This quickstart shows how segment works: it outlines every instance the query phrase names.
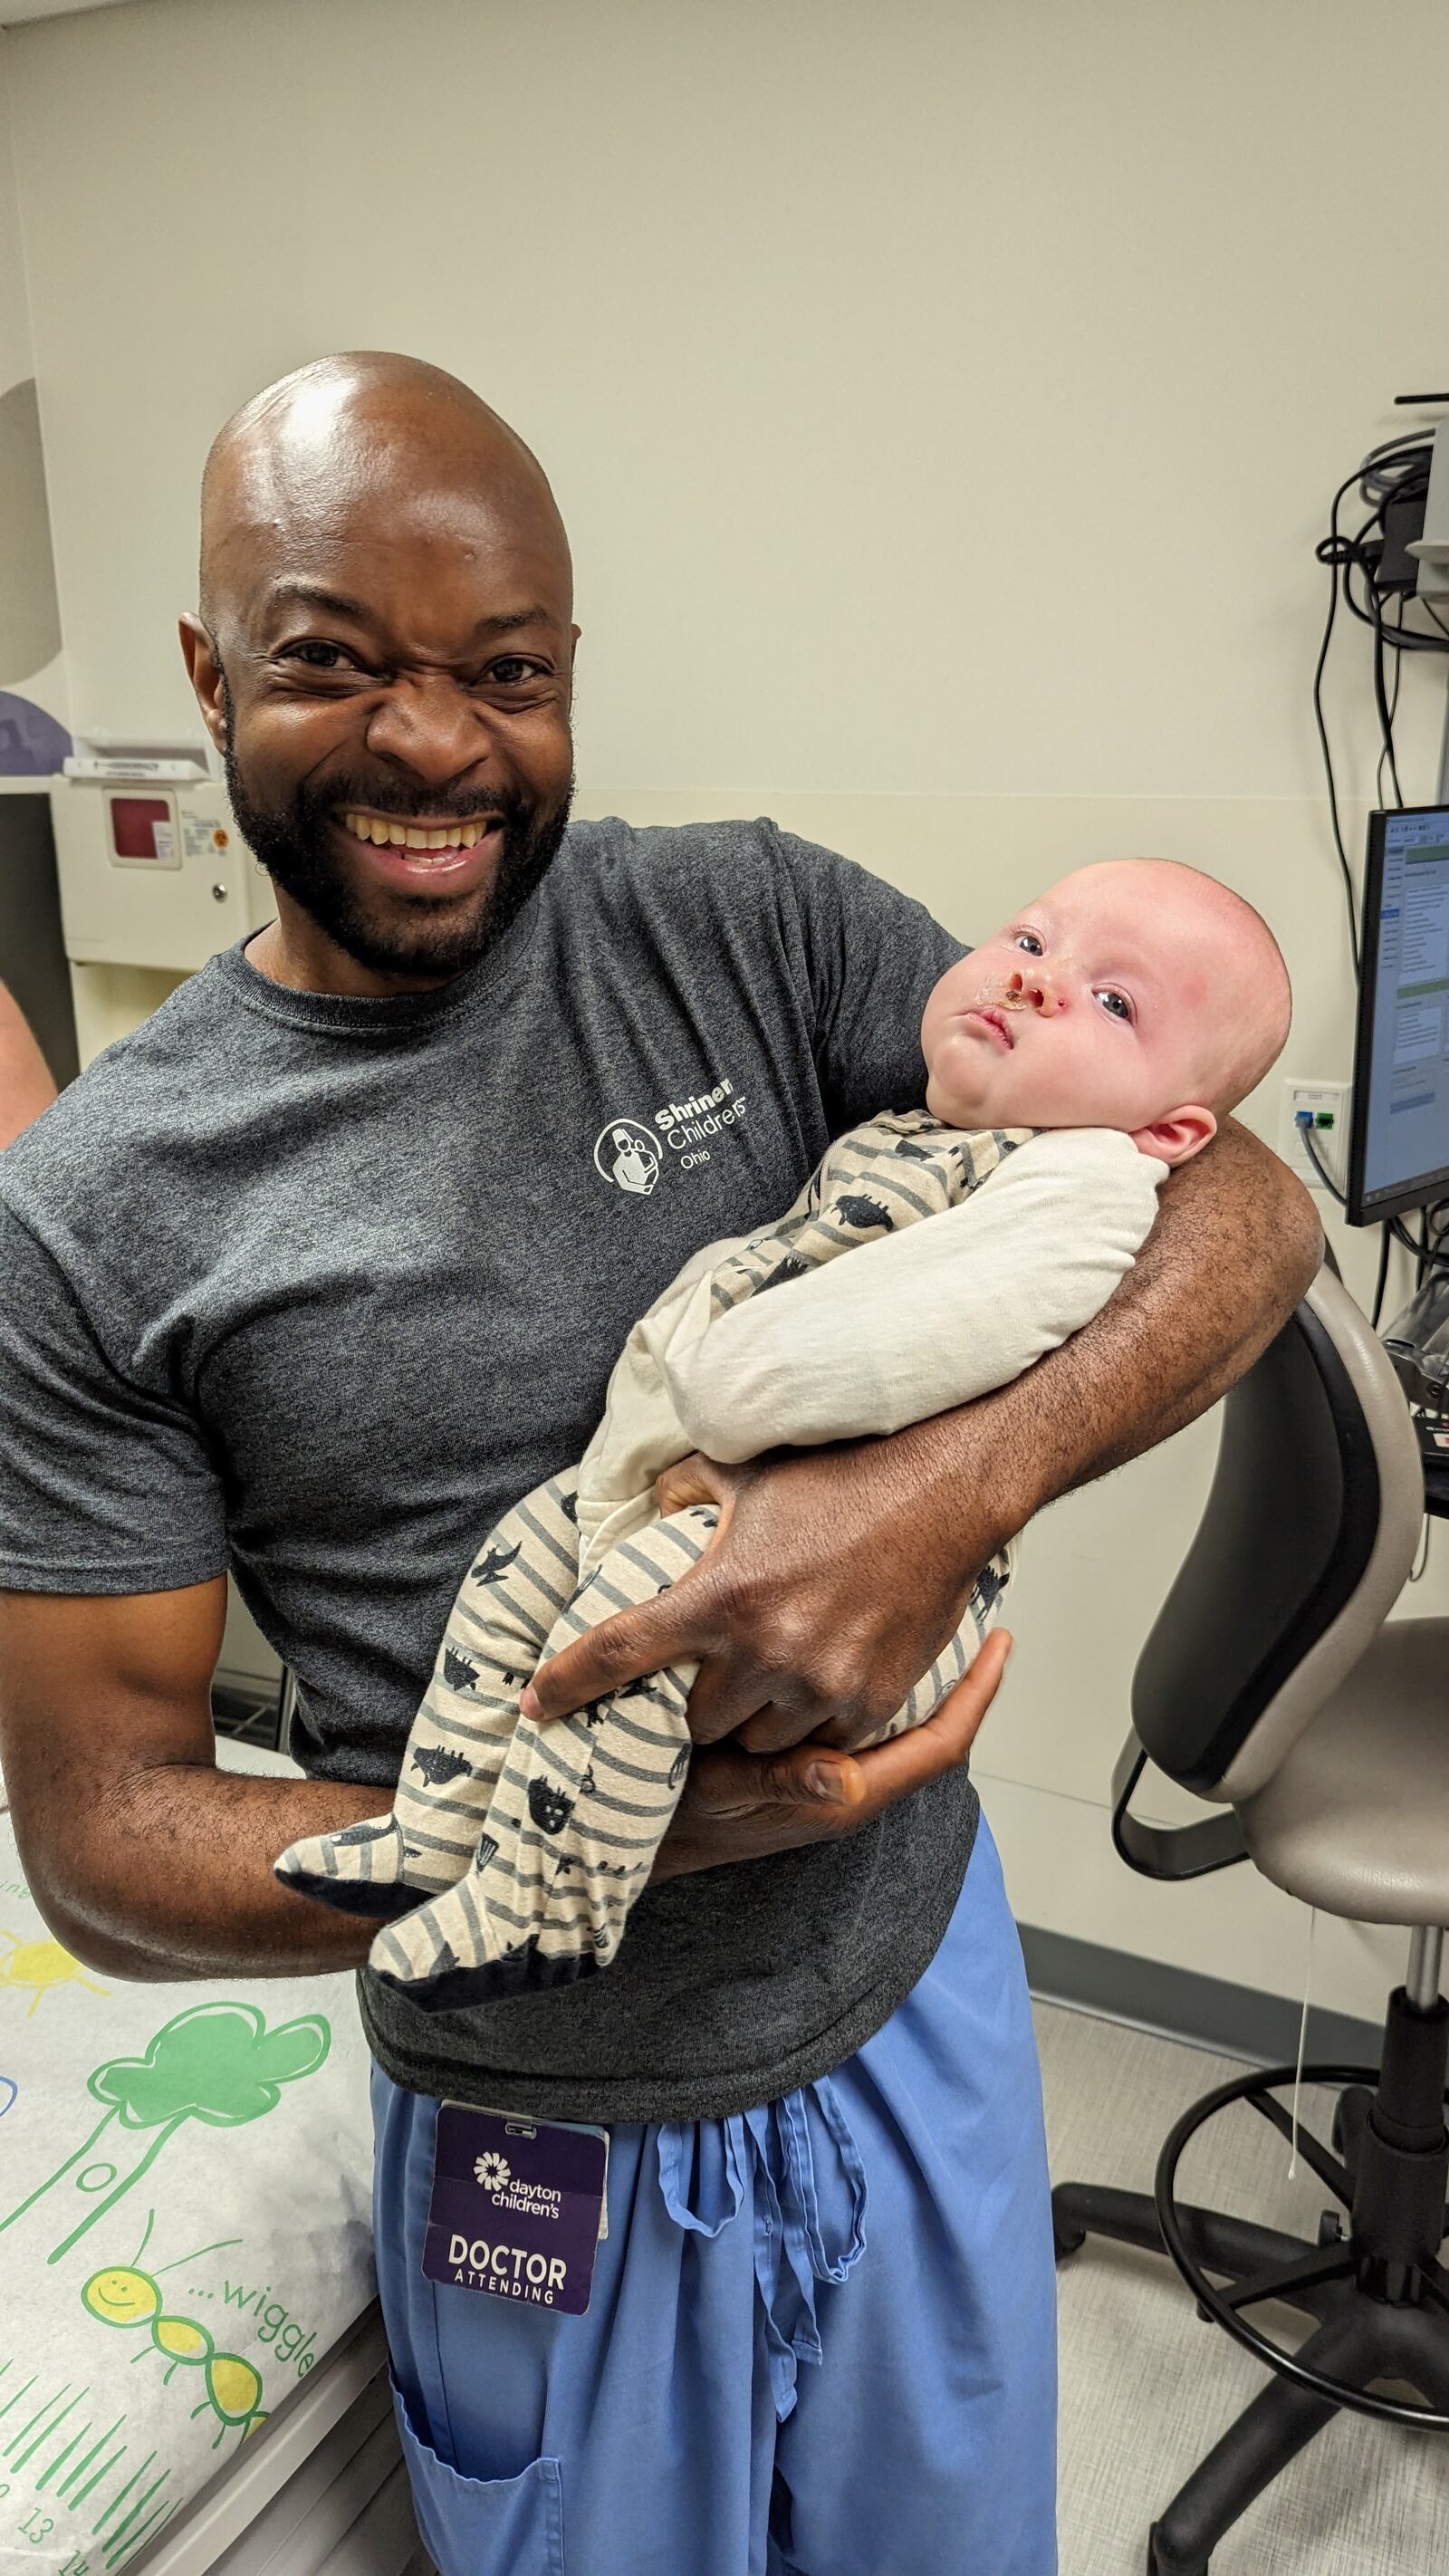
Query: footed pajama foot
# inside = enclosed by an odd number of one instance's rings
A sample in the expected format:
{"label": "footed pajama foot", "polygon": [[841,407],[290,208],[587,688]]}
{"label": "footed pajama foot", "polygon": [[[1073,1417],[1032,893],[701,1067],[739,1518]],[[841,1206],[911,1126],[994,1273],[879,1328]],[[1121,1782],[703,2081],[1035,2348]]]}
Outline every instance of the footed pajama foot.
{"label": "footed pajama foot", "polygon": [[419,1888],[403,1874],[414,1857],[395,1815],[367,1819],[339,1831],[304,1839],[288,1848],[274,1864],[274,1873],[285,1886],[331,1907],[374,1920],[389,1920],[418,1906]]}
{"label": "footed pajama foot", "polygon": [[531,1676],[550,1628],[577,1583],[577,1534],[572,1513],[576,1473],[571,1470],[531,1493],[494,1527],[459,1588],[425,1696],[409,1731],[392,1816],[296,1843],[274,1865],[282,1883],[333,1907],[379,1919],[395,1919],[454,1886],[469,1870],[518,1718],[517,1693]]}
{"label": "footed pajama foot", "polygon": [[[478,1898],[474,1871],[445,1894],[421,1906],[380,1934],[372,1945],[369,1964],[379,1981],[404,1994],[409,2001],[428,2011],[460,2010],[577,1982],[602,1964],[594,1950],[581,1948],[566,1932],[555,1936],[557,1947],[537,1931],[519,1939],[512,1948],[496,1948],[497,1934]],[[486,1844],[479,1857],[484,1870],[495,1855]]]}

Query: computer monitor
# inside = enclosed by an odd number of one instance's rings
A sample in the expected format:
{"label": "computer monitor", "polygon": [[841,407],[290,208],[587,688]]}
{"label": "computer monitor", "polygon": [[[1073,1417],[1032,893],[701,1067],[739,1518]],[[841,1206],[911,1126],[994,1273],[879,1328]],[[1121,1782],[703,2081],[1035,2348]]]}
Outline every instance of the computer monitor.
{"label": "computer monitor", "polygon": [[1449,806],[1377,811],[1370,819],[1363,915],[1362,965],[1351,1114],[1347,1214],[1352,1224],[1368,1225],[1449,1195]]}

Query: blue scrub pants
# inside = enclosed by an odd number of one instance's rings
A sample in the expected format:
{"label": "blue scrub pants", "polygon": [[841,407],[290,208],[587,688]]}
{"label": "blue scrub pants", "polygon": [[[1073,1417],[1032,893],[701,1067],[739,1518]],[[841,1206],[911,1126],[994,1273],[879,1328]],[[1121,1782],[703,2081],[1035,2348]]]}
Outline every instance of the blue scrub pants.
{"label": "blue scrub pants", "polygon": [[442,2576],[1055,2576],[1055,2310],[1053,2256],[1039,2079],[1021,1952],[984,1821],[947,1938],[920,1983],[881,2031],[827,2079],[726,2121],[614,2126],[609,2157],[609,2237],[600,2245],[589,2313],[569,2318],[425,2280],[421,2269],[437,2106],[374,2073],[377,2262],[405,2449],[422,2536]]}

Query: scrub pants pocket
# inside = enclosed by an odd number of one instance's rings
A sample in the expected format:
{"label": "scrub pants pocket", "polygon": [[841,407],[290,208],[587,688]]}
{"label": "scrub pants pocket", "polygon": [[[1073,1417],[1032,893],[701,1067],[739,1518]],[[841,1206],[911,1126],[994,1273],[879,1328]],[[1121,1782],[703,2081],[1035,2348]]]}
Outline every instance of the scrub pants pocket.
{"label": "scrub pants pocket", "polygon": [[470,2571],[509,2571],[509,2576],[565,2576],[562,2471],[559,2459],[541,2456],[515,2476],[493,2480],[476,2479],[456,2471],[415,2428],[403,2394],[393,2381],[394,2406],[420,2533],[440,2576],[470,2576]]}

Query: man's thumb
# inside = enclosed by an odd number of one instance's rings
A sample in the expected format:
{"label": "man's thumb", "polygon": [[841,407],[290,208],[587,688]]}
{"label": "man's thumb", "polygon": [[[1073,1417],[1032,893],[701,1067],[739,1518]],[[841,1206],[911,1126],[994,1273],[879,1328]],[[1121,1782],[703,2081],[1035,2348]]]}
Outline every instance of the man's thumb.
{"label": "man's thumb", "polygon": [[728,1523],[734,1490],[733,1471],[706,1458],[700,1452],[693,1452],[665,1470],[655,1479],[655,1495],[661,1515],[667,1516],[697,1503],[717,1503],[720,1507],[720,1521],[708,1544],[711,1548],[718,1543]]}
{"label": "man's thumb", "polygon": [[802,1794],[813,1800],[834,1805],[853,1806],[860,1803],[865,1793],[865,1783],[859,1764],[849,1755],[831,1756],[812,1749],[808,1760],[796,1765],[791,1774],[791,1784],[784,1794],[797,1799]]}

